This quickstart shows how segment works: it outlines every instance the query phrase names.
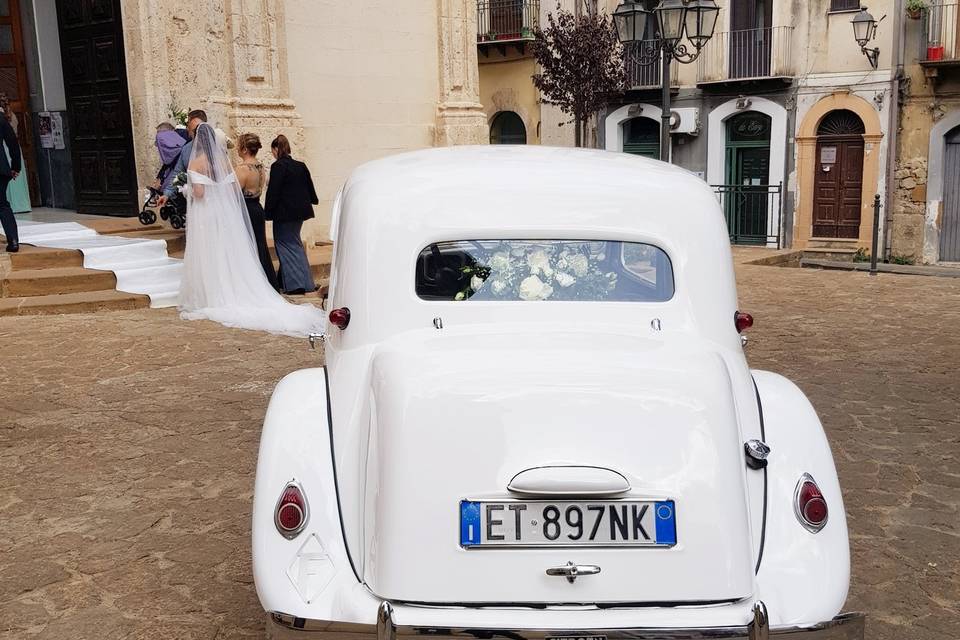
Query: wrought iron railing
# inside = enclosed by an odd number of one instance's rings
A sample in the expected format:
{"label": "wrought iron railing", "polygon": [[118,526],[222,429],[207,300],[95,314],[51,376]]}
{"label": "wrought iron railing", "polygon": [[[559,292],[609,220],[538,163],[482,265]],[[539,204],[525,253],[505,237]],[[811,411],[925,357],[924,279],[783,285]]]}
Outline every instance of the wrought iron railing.
{"label": "wrought iron railing", "polygon": [[731,242],[735,244],[757,245],[781,248],[781,224],[783,216],[782,184],[775,185],[712,185],[719,198],[726,220]]}
{"label": "wrought iron railing", "polygon": [[754,79],[772,77],[792,77],[794,72],[792,56],[792,45],[793,27],[789,26],[750,29],[716,33],[707,43],[698,60],[698,83],[742,79]]}
{"label": "wrought iron railing", "polygon": [[[627,87],[631,89],[644,89],[661,88],[662,61],[659,57],[651,61],[642,60],[642,54],[654,50],[657,45],[658,41],[654,40],[645,40],[636,43],[625,45],[624,56],[627,79]],[[675,60],[671,62],[670,85],[676,87],[680,85],[679,81],[678,64]]]}
{"label": "wrought iron railing", "polygon": [[924,16],[923,36],[921,44],[920,60],[924,62],[937,62],[960,61],[960,20],[958,20],[958,1],[949,2],[933,2],[925,9]]}
{"label": "wrought iron railing", "polygon": [[477,38],[478,43],[493,42],[503,42],[533,39],[535,30],[539,24],[540,0],[477,0],[478,24]]}

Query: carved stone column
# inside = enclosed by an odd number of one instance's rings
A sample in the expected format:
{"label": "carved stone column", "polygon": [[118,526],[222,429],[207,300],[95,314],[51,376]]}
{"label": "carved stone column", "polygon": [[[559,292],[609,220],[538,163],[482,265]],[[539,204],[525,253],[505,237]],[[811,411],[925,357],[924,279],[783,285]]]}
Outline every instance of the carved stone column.
{"label": "carved stone column", "polygon": [[[230,56],[228,95],[213,99],[225,105],[230,134],[257,133],[266,149],[277,134],[282,133],[289,138],[295,154],[303,154],[304,137],[301,119],[290,96],[289,78],[287,68],[284,3],[271,0],[224,0],[227,43]],[[270,160],[268,152],[260,158]]]}
{"label": "carved stone column", "polygon": [[487,143],[489,139],[487,120],[479,99],[479,76],[476,39],[477,17],[476,0],[437,0],[439,25],[439,95],[435,137],[435,145],[440,146]]}

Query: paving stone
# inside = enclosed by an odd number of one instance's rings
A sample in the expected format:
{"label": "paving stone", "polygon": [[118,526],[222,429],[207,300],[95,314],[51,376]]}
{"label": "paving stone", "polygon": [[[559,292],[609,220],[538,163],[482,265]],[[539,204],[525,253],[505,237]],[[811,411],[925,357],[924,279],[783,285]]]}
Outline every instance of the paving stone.
{"label": "paving stone", "polygon": [[[250,562],[250,512],[260,425],[273,386],[286,373],[323,362],[302,340],[226,329],[209,322],[180,322],[175,311],[146,309],[66,316],[0,317],[0,342],[4,347],[0,381],[0,581],[0,638],[260,638],[265,620],[254,590]],[[738,270],[740,308],[755,315],[747,356],[752,366],[786,375],[806,392],[823,420],[836,459],[851,533],[852,577],[848,609],[867,611],[870,640],[929,640],[960,636],[960,419],[956,401],[960,394],[960,279],[841,272],[740,264]],[[761,249],[750,253],[750,260],[776,254]]]}

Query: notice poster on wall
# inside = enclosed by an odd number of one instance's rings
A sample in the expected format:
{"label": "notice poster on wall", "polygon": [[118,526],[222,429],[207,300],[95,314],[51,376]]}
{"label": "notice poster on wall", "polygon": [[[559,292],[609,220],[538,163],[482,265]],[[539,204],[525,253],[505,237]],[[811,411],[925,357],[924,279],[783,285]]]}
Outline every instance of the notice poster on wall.
{"label": "notice poster on wall", "polygon": [[58,113],[53,113],[51,116],[51,130],[53,141],[53,147],[60,150],[65,149],[62,114]]}
{"label": "notice poster on wall", "polygon": [[50,112],[38,112],[38,129],[41,147],[49,149],[54,147],[54,139],[52,129],[53,126]]}

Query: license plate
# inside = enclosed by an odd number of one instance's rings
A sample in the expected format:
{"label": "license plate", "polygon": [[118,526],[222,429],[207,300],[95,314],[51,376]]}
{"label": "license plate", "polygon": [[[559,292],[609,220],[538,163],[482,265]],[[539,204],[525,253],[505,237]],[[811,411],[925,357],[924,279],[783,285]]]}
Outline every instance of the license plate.
{"label": "license plate", "polygon": [[607,636],[603,635],[597,635],[575,636],[570,635],[566,636],[545,636],[544,640],[607,640]]}
{"label": "license plate", "polygon": [[460,543],[464,548],[501,547],[657,546],[662,547],[675,545],[677,541],[675,507],[674,501],[588,501],[580,502],[558,501],[477,501],[463,500],[460,504]]}

